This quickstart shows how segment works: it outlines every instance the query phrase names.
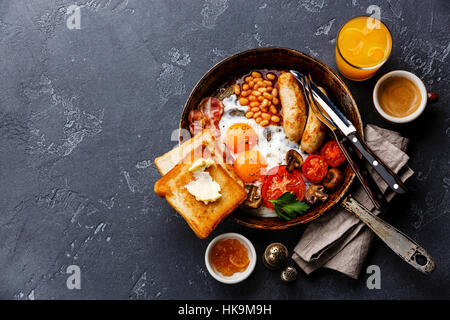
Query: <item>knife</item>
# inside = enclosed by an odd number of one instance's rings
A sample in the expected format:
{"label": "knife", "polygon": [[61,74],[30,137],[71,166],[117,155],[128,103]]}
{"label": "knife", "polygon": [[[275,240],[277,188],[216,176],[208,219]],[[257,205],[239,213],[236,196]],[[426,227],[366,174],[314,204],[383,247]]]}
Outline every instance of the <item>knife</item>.
{"label": "knife", "polygon": [[[380,190],[376,184],[369,184],[368,179],[371,175],[363,175],[363,172],[368,172],[365,170],[361,171],[360,168],[363,168],[363,165],[357,163],[356,160],[360,160],[359,155],[354,151],[352,147],[348,146],[348,141],[347,137],[343,135],[330,119],[322,112],[316,104],[310,92],[312,91],[309,79],[302,77],[305,82],[302,87],[308,110],[314,113],[318,119],[324,123],[330,130],[334,137],[337,144],[344,155],[348,163],[363,187],[376,209],[380,211],[382,210],[384,202],[384,197]],[[354,154],[353,158],[350,153]]]}
{"label": "knife", "polygon": [[[356,128],[353,125],[332,101],[310,80],[311,94],[318,105],[326,114],[332,122],[361,154],[369,163],[380,176],[389,186],[395,193],[403,194],[407,192],[407,189],[401,180],[367,145],[357,132]],[[303,75],[295,70],[289,70],[303,86],[304,85],[302,79]]]}

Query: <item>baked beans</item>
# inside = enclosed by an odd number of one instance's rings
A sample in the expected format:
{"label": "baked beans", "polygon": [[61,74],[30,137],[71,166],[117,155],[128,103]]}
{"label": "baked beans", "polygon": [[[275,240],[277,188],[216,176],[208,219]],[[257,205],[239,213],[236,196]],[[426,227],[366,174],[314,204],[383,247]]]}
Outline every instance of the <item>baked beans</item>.
{"label": "baked beans", "polygon": [[239,96],[239,103],[244,106],[248,106],[248,109],[245,115],[248,119],[254,119],[256,123],[264,127],[271,124],[275,125],[279,125],[281,118],[279,107],[278,90],[276,87],[277,76],[271,72],[264,74],[264,72],[254,71],[250,75],[246,76],[242,84],[235,84],[233,90],[235,95]]}

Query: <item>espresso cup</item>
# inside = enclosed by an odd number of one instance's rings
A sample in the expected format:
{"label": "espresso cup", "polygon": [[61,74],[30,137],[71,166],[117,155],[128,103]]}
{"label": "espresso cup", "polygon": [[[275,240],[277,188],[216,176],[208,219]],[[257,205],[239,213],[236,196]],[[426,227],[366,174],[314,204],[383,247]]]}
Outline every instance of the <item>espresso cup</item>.
{"label": "espresso cup", "polygon": [[[405,123],[410,122],[417,118],[424,110],[427,104],[427,91],[424,84],[417,76],[410,72],[402,70],[395,70],[384,75],[378,80],[374,88],[373,93],[373,102],[377,112],[386,120],[393,123]],[[399,117],[388,114],[383,108],[379,98],[380,89],[383,84],[392,77],[396,77],[405,78],[411,81],[417,88],[420,94],[421,100],[420,104],[413,112],[408,114],[404,116]]]}

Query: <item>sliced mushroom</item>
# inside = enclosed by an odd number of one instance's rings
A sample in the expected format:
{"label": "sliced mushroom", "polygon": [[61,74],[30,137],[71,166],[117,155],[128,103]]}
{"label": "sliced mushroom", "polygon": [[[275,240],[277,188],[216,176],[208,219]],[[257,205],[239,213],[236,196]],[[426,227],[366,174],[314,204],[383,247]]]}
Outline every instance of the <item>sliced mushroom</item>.
{"label": "sliced mushroom", "polygon": [[311,185],[308,189],[305,195],[306,202],[310,204],[314,204],[319,201],[323,202],[327,200],[329,196],[325,193],[325,189],[324,186],[320,185]]}
{"label": "sliced mushroom", "polygon": [[299,169],[303,164],[303,157],[296,151],[292,149],[286,153],[286,163],[287,161],[286,171],[290,173],[295,169]]}
{"label": "sliced mushroom", "polygon": [[261,196],[258,192],[258,187],[254,185],[251,185],[249,190],[247,199],[244,201],[243,205],[248,208],[256,209],[260,207],[263,201]]}
{"label": "sliced mushroom", "polygon": [[331,192],[335,191],[340,188],[344,181],[344,177],[343,172],[336,168],[330,168],[326,176],[323,180],[323,184],[327,190],[331,191]]}

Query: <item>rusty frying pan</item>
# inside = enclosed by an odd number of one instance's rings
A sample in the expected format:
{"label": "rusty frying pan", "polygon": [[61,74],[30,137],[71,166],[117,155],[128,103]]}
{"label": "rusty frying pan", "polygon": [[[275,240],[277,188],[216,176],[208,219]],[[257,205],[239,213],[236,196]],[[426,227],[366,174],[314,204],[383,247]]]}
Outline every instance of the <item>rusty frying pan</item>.
{"label": "rusty frying pan", "polygon": [[[363,137],[363,126],[358,108],[349,90],[341,79],[330,68],[320,61],[301,52],[292,49],[276,47],[269,47],[250,50],[238,53],[223,60],[211,68],[199,81],[193,89],[184,107],[180,123],[180,129],[189,130],[188,116],[191,110],[195,109],[203,98],[213,96],[223,99],[232,93],[232,87],[238,79],[255,69],[298,70],[305,74],[310,74],[316,83],[325,88],[330,98],[340,106],[347,117],[354,125],[361,137]],[[419,246],[396,229],[389,225],[366,209],[350,196],[346,194],[356,175],[348,164],[344,170],[344,182],[340,189],[331,194],[326,202],[312,208],[305,214],[288,221],[277,218],[260,218],[238,210],[230,216],[240,224],[248,227],[264,229],[283,229],[292,226],[309,222],[317,218],[334,206],[340,205],[354,214],[367,225],[402,258],[419,270],[425,273],[431,272],[434,268],[434,262],[424,249]],[[182,130],[180,130],[180,142],[183,142]]]}

